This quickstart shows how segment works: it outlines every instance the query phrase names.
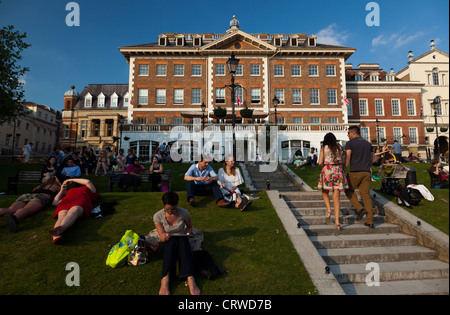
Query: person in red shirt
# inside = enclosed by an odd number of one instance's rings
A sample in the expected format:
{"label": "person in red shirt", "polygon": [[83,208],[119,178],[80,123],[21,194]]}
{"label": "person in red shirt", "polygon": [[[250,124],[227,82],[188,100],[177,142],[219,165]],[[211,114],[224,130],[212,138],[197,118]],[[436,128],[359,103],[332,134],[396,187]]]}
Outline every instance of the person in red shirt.
{"label": "person in red shirt", "polygon": [[[64,232],[75,223],[77,219],[83,217],[83,216],[88,217],[93,208],[93,204],[98,200],[99,195],[94,185],[90,180],[82,178],[72,178],[64,181],[59,192],[54,199],[53,205],[57,205],[54,216],[57,220],[53,228],[49,231],[53,238],[53,243],[57,244],[61,243],[63,231]],[[67,186],[72,183],[76,183],[83,186],[79,187],[75,187],[68,190]]]}

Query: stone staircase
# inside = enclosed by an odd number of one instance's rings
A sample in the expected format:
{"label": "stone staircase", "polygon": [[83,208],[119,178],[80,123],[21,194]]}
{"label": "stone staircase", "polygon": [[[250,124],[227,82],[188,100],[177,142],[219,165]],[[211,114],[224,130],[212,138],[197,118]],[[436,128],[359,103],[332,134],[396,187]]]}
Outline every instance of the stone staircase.
{"label": "stone staircase", "polygon": [[277,170],[273,172],[260,172],[259,165],[246,165],[246,167],[255,190],[266,190],[269,182],[270,190],[277,190],[281,192],[295,191],[299,191],[298,187],[294,183],[289,176],[287,176],[281,169],[279,165]]}
{"label": "stone staircase", "polygon": [[[437,255],[435,251],[426,247],[419,246],[415,237],[403,234],[400,226],[386,222],[385,216],[374,213],[374,219],[375,229],[370,229],[363,225],[363,221],[356,221],[355,210],[342,192],[341,197],[341,216],[340,220],[343,231],[338,231],[334,226],[334,212],[330,220],[325,218],[326,208],[320,192],[297,192],[280,189],[280,194],[295,216],[298,221],[298,227],[304,230],[322,258],[347,295],[441,294],[449,294],[449,264],[437,259]],[[367,286],[366,277],[375,269],[367,264],[372,262],[378,263],[379,269],[379,280],[380,286]],[[263,186],[265,177],[259,180]],[[374,277],[370,276],[370,281],[377,281]],[[270,176],[271,186],[273,176]]]}

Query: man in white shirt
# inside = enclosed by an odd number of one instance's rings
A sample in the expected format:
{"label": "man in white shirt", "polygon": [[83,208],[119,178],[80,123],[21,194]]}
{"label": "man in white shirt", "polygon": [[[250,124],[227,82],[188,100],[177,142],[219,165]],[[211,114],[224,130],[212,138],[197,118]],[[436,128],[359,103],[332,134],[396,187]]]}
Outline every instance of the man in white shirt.
{"label": "man in white shirt", "polygon": [[202,195],[204,196],[213,193],[217,206],[221,207],[225,207],[229,205],[224,199],[223,193],[220,189],[219,185],[217,184],[218,176],[211,167],[206,159],[201,156],[200,160],[197,164],[193,164],[185,174],[184,178],[187,182],[187,200],[190,206],[195,206],[195,195]]}
{"label": "man in white shirt", "polygon": [[28,163],[32,152],[32,146],[33,144],[31,143],[29,143],[25,145],[23,149],[24,159],[25,157],[25,163]]}

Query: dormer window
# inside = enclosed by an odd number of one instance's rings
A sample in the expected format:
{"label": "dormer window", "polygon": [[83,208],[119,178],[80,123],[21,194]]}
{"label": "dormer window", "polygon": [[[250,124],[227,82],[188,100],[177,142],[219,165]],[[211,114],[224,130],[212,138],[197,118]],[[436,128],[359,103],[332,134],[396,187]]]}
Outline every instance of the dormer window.
{"label": "dormer window", "polygon": [[294,38],[291,38],[291,46],[298,46],[298,39],[296,37],[292,37]]}
{"label": "dormer window", "polygon": [[318,38],[314,35],[310,35],[307,39],[308,46],[313,47],[317,46],[316,45],[316,38]]}
{"label": "dormer window", "polygon": [[98,96],[98,102],[97,107],[105,107],[105,95],[102,93],[101,92]]}
{"label": "dormer window", "polygon": [[185,37],[183,35],[179,35],[181,36],[176,37],[176,46],[184,46],[185,41]]}
{"label": "dormer window", "polygon": [[111,97],[111,105],[109,106],[113,107],[117,107],[118,105],[118,95],[114,92],[112,96]]}
{"label": "dormer window", "polygon": [[282,37],[276,37],[274,41],[275,46],[280,47],[282,46]]}
{"label": "dormer window", "polygon": [[387,81],[395,81],[395,77],[392,75],[387,75],[386,78]]}
{"label": "dormer window", "polygon": [[91,107],[92,105],[92,95],[89,93],[87,93],[86,97],[85,95],[85,99],[84,106],[87,107]]}
{"label": "dormer window", "polygon": [[123,106],[126,107],[128,107],[130,102],[129,95],[128,91],[124,96],[124,102]]}
{"label": "dormer window", "polygon": [[379,73],[371,73],[370,76],[370,81],[379,81]]}
{"label": "dormer window", "polygon": [[193,41],[193,45],[196,46],[201,46],[202,42],[202,40],[200,36],[198,36],[194,38]]}
{"label": "dormer window", "polygon": [[364,79],[364,78],[363,74],[359,73],[358,72],[355,76],[355,81],[363,81]]}
{"label": "dormer window", "polygon": [[159,39],[159,46],[167,46],[167,37],[165,36],[160,36]]}

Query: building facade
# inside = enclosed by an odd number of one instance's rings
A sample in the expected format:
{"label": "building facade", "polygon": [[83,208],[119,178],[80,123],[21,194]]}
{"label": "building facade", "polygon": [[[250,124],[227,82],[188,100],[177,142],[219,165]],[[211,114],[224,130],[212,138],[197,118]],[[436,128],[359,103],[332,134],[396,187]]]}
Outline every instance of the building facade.
{"label": "building facade", "polygon": [[61,112],[44,105],[37,104],[33,102],[23,102],[22,105],[28,113],[27,115],[18,117],[13,121],[9,121],[0,126],[0,149],[1,155],[21,155],[25,144],[32,143],[33,156],[47,156],[49,152],[53,151],[54,147],[59,145],[61,125]]}
{"label": "building facade", "polygon": [[[442,154],[448,151],[449,135],[449,55],[435,47],[433,39],[430,44],[430,50],[427,52],[415,58],[411,50],[408,57],[408,66],[397,73],[397,77],[402,80],[422,82],[424,85],[421,92],[422,96],[422,106],[421,110],[424,122],[424,133],[427,140],[428,147],[432,155],[437,154],[438,144],[439,142],[439,153]],[[436,97],[440,97],[440,103],[436,111],[433,110],[431,104]]]}

